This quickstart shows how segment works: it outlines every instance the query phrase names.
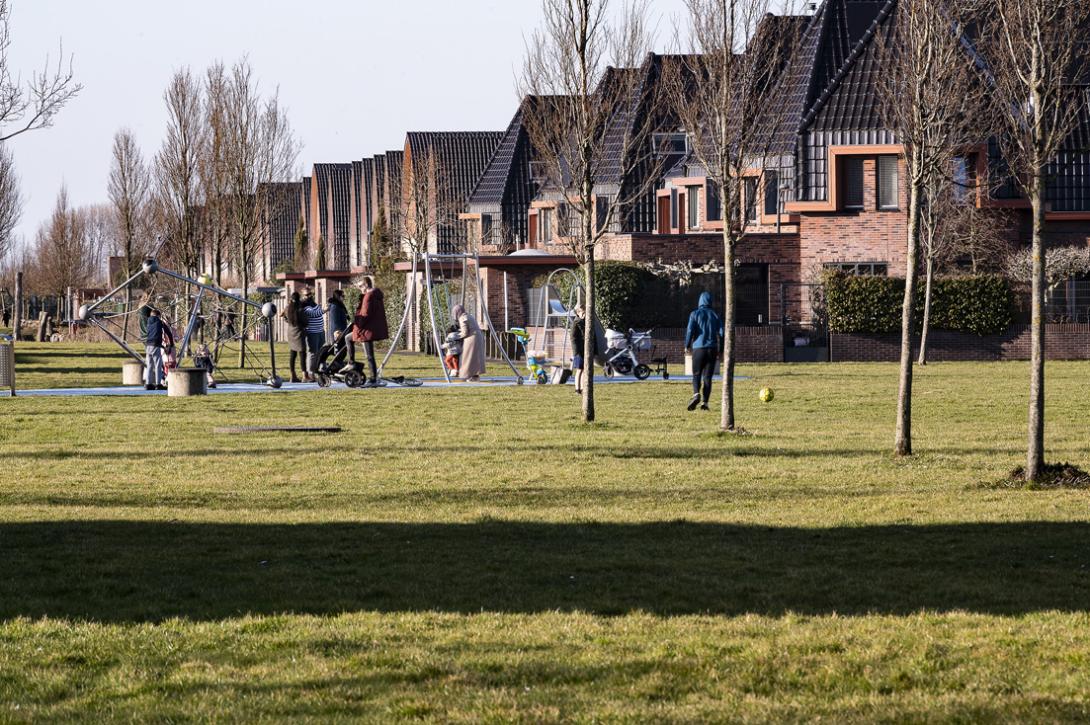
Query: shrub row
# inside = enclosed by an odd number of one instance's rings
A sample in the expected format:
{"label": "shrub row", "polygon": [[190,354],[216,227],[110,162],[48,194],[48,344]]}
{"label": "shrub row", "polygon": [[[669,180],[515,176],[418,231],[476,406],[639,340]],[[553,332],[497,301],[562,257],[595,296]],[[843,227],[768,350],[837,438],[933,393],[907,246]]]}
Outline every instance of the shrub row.
{"label": "shrub row", "polygon": [[[621,330],[672,327],[684,327],[705,288],[699,284],[683,286],[631,263],[617,262],[599,262],[595,269],[595,285],[598,317],[605,327]],[[563,288],[558,290],[560,298],[566,303],[570,296],[566,278],[561,278]],[[543,286],[545,279],[544,275],[534,280],[534,287]]]}
{"label": "shrub row", "polygon": [[[1002,333],[1012,324],[1014,298],[1009,282],[1003,277],[992,275],[937,278],[933,283],[931,315],[930,321],[933,328],[985,336]],[[900,331],[905,281],[900,278],[849,275],[831,271],[824,278],[825,303],[830,329],[837,333],[885,334]],[[922,325],[924,290],[921,279],[916,300],[916,314],[917,332]]]}

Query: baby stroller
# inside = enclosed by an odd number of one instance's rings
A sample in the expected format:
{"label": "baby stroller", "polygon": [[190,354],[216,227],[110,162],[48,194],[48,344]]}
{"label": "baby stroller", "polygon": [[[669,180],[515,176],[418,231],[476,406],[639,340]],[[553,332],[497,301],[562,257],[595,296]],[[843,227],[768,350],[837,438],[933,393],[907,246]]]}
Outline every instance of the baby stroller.
{"label": "baby stroller", "polygon": [[546,384],[548,380],[547,366],[549,361],[543,353],[529,349],[531,337],[528,331],[523,328],[513,328],[508,331],[518,342],[526,355],[526,363],[532,379],[538,384]]}
{"label": "baby stroller", "polygon": [[642,332],[631,329],[626,333],[607,329],[606,334],[607,349],[605,353],[604,371],[607,377],[613,377],[617,375],[632,375],[640,381],[648,379],[653,371],[649,366],[640,362],[636,353],[650,353],[654,348],[652,335],[650,330]]}
{"label": "baby stroller", "polygon": [[350,388],[363,388],[367,382],[363,364],[358,362],[346,366],[348,349],[346,336],[340,332],[336,332],[334,341],[323,346],[319,352],[318,369],[316,376],[319,386],[323,388],[331,386],[334,381],[340,381]]}

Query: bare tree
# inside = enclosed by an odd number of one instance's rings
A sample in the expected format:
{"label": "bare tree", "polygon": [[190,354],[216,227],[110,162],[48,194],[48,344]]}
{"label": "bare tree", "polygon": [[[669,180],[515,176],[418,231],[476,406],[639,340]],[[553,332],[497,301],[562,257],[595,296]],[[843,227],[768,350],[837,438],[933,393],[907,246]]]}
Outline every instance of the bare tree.
{"label": "bare tree", "polygon": [[220,284],[228,262],[231,215],[228,172],[230,161],[228,157],[227,99],[229,82],[226,67],[221,63],[215,63],[206,70],[202,100],[204,133],[199,154],[198,171],[201,188],[202,205],[200,210],[199,231],[204,270],[210,273]]}
{"label": "bare tree", "polygon": [[90,282],[95,285],[109,286],[112,281],[108,277],[108,258],[117,250],[118,240],[114,208],[107,203],[80,207],[79,212],[82,216],[87,243],[88,262],[92,272]]}
{"label": "bare tree", "polygon": [[[148,239],[144,236],[147,228],[146,220],[150,190],[150,176],[138,145],[131,131],[124,129],[115,134],[112,152],[112,161],[108,183],[108,193],[115,217],[115,229],[118,235],[124,264],[123,276],[126,280],[135,273],[149,249]],[[132,287],[127,287],[126,292],[126,302],[130,307],[132,302]],[[128,339],[128,317],[126,317],[122,335],[124,340]]]}
{"label": "bare tree", "polygon": [[199,167],[205,132],[202,115],[202,96],[200,84],[187,68],[175,73],[163,97],[168,113],[168,125],[165,139],[155,162],[156,190],[156,205],[167,241],[165,252],[193,277],[201,273],[201,248],[197,230],[197,208],[200,202],[200,186]]}
{"label": "bare tree", "polygon": [[67,191],[63,186],[60,191],[51,217],[43,223],[37,234],[33,252],[34,262],[34,283],[40,292],[61,296],[65,295],[68,289],[87,286],[94,278],[94,267],[93,256],[90,252],[83,216],[69,205]]}
{"label": "bare tree", "polygon": [[20,180],[17,174],[13,154],[6,144],[0,143],[0,261],[4,258],[11,249],[13,242],[13,233],[22,215],[23,199],[20,189]]}
{"label": "bare tree", "polygon": [[[646,22],[649,0],[636,0],[621,7],[619,22],[611,22],[611,0],[543,0],[544,26],[529,38],[526,58],[519,85],[521,93],[533,101],[524,121],[544,188],[556,197],[566,213],[562,237],[584,269],[587,320],[585,346],[592,350],[596,333],[595,256],[597,245],[635,201],[646,195],[659,180],[651,166],[655,156],[650,140],[658,114],[659,99],[651,96],[635,67],[650,53],[651,34]],[[589,376],[583,391],[583,420],[589,423],[596,419],[593,376]],[[597,194],[595,185],[604,179],[615,185],[611,196]],[[643,183],[625,184],[641,166],[645,170]]]}
{"label": "bare tree", "polygon": [[924,216],[929,192],[938,192],[946,182],[956,153],[970,142],[980,138],[972,124],[978,118],[979,80],[963,44],[965,21],[956,15],[957,5],[926,0],[900,0],[885,26],[885,32],[875,36],[883,68],[877,87],[883,119],[903,146],[908,185],[908,230],[905,287],[902,314],[901,359],[895,446],[897,456],[912,455],[912,398],[916,294],[921,242],[925,231]]}
{"label": "bare tree", "polygon": [[8,55],[11,43],[10,13],[12,8],[9,0],[0,0],[0,143],[24,133],[51,126],[56,116],[65,105],[80,93],[83,85],[76,83],[70,57],[66,67],[62,47],[55,68],[47,56],[41,70],[31,74],[29,80],[24,82],[17,72],[13,72]]}
{"label": "bare tree", "polygon": [[[771,12],[775,3],[771,0],[686,0],[688,15],[688,54],[669,83],[670,95],[682,127],[689,134],[692,153],[720,194],[723,218],[724,278],[724,379],[720,426],[722,431],[736,431],[734,398],[735,342],[735,253],[753,226],[745,206],[756,201],[745,199],[747,183],[765,189],[771,171],[778,171],[784,163],[778,137],[796,130],[788,127],[790,117],[779,81],[780,74],[790,63],[798,47],[801,23],[777,23]],[[799,10],[790,2],[784,11],[793,16]]]}
{"label": "bare tree", "polygon": [[[229,210],[229,231],[233,240],[233,260],[239,273],[244,297],[248,296],[252,277],[264,250],[263,224],[272,216],[285,213],[285,206],[273,204],[270,195],[258,193],[260,183],[285,181],[294,170],[299,151],[299,144],[275,92],[267,98],[263,95],[248,61],[242,60],[233,66],[225,87],[224,122],[225,199]],[[246,342],[244,334],[240,346],[239,367],[244,365]],[[241,330],[246,330],[248,310],[243,306]]]}
{"label": "bare tree", "polygon": [[1085,37],[1090,25],[1090,4],[1084,0],[990,0],[983,22],[983,44],[991,77],[992,115],[1000,125],[998,136],[1006,164],[1030,202],[1032,210],[1032,253],[1033,257],[1030,403],[1029,407],[1026,481],[1038,481],[1044,469],[1045,349],[1045,294],[1047,289],[1045,235],[1049,171],[1087,110],[1086,89],[1076,84],[1077,74],[1086,70]]}

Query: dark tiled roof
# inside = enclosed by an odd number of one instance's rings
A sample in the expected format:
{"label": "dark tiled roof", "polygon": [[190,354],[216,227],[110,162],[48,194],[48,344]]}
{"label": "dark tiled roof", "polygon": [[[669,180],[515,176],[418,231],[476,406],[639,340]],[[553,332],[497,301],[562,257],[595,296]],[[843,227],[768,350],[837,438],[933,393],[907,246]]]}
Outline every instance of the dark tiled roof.
{"label": "dark tiled roof", "polygon": [[525,99],[521,104],[486,167],[469,199],[470,203],[476,205],[500,205],[513,191],[512,187],[519,183],[529,183],[529,139],[523,121],[530,99]]}
{"label": "dark tiled roof", "polygon": [[294,258],[294,239],[298,229],[300,217],[302,210],[298,200],[303,188],[301,182],[284,182],[280,183],[264,183],[259,186],[258,193],[263,198],[262,211],[264,216],[263,233],[267,235],[263,243],[266,260],[266,274],[270,276],[281,264]]}
{"label": "dark tiled roof", "polygon": [[430,155],[438,166],[443,176],[441,187],[453,199],[468,200],[504,136],[502,132],[411,132],[407,135],[406,146],[413,158],[414,168]]}

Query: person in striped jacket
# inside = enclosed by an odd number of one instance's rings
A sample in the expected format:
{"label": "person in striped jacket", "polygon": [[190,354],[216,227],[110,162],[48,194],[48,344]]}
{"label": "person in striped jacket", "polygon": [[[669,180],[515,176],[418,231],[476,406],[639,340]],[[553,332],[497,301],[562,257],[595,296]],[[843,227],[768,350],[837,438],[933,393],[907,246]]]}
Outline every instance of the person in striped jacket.
{"label": "person in striped jacket", "polygon": [[312,382],[316,380],[315,374],[317,373],[321,348],[324,346],[326,334],[325,325],[325,316],[321,305],[316,302],[312,292],[308,292],[307,296],[302,303],[301,318],[300,322],[305,328],[307,347],[307,371],[306,382]]}

